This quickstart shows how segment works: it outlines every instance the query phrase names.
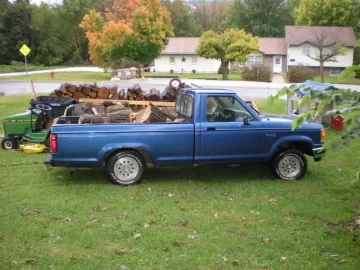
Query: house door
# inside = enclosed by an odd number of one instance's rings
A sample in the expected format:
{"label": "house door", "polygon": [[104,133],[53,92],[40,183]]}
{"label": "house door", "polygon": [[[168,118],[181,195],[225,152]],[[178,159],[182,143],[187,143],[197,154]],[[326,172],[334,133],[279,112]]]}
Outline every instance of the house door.
{"label": "house door", "polygon": [[282,71],[282,56],[280,55],[276,55],[274,56],[273,71],[275,73],[281,73]]}

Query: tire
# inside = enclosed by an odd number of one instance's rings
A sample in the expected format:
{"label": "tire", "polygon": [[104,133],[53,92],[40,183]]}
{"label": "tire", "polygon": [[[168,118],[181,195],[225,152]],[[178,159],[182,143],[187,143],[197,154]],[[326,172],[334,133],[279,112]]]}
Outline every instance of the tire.
{"label": "tire", "polygon": [[278,178],[286,180],[298,180],[302,178],[306,174],[307,170],[307,161],[305,155],[298,150],[290,149],[291,150],[286,150],[276,155],[271,164],[271,168],[274,175]]}
{"label": "tire", "polygon": [[7,137],[2,140],[1,145],[2,149],[7,150],[17,149],[18,147],[18,145],[15,139],[13,138]]}
{"label": "tire", "polygon": [[169,83],[170,88],[171,87],[174,87],[176,89],[180,86],[181,82],[181,80],[177,79],[171,79]]}
{"label": "tire", "polygon": [[114,154],[108,161],[106,167],[106,171],[109,179],[112,183],[126,186],[140,183],[145,171],[146,165],[142,156],[134,151],[124,151]]}

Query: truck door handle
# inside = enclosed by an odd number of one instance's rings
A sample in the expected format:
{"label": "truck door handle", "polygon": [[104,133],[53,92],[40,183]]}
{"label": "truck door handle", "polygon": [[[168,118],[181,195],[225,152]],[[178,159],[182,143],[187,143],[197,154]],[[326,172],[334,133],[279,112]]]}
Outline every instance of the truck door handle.
{"label": "truck door handle", "polygon": [[215,131],[216,129],[216,127],[207,127],[207,130],[210,131]]}

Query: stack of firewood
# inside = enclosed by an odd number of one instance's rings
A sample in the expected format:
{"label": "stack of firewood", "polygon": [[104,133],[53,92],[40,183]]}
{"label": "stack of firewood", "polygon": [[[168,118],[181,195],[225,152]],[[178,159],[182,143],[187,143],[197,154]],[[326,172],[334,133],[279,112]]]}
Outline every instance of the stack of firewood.
{"label": "stack of firewood", "polygon": [[75,102],[79,102],[79,98],[101,99],[124,100],[133,100],[140,101],[144,100],[155,101],[175,101],[176,96],[179,89],[184,88],[189,86],[184,83],[180,83],[179,87],[167,86],[164,92],[162,98],[159,90],[153,88],[146,95],[138,84],[136,84],[126,90],[122,89],[118,90],[117,86],[107,87],[100,87],[95,84],[90,84],[76,85],[69,83],[65,83],[51,93],[50,96],[65,97],[72,97]]}
{"label": "stack of firewood", "polygon": [[133,87],[129,88],[128,87],[127,94],[127,99],[130,100],[136,100],[140,101],[142,100],[146,100],[146,96],[144,95],[143,91],[139,85],[137,84],[136,83]]}
{"label": "stack of firewood", "polygon": [[79,102],[80,98],[103,99],[108,99],[119,100],[125,99],[125,90],[118,91],[116,86],[112,87],[99,87],[95,84],[86,85],[76,85],[68,83],[61,85],[59,89],[54,90],[49,96],[66,97],[71,97],[76,101],[74,102]]}

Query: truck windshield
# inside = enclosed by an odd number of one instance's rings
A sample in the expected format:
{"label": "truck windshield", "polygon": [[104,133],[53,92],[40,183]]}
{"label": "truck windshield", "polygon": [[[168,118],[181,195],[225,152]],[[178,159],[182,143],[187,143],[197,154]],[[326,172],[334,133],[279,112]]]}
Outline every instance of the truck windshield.
{"label": "truck windshield", "polygon": [[176,100],[176,112],[185,116],[192,118],[193,108],[193,96],[188,94],[178,94]]}

